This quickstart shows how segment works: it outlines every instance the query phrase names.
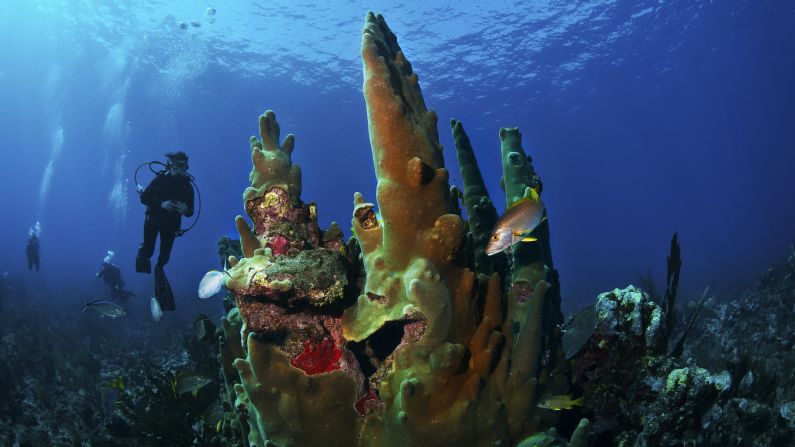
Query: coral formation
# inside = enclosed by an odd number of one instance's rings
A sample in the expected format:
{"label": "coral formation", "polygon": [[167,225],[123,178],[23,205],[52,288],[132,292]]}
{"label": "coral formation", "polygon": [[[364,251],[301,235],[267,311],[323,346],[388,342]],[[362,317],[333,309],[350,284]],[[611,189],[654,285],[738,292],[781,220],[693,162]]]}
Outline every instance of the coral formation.
{"label": "coral formation", "polygon": [[[214,362],[215,336],[197,339],[189,321],[171,320],[172,325],[150,325],[140,316],[135,319],[100,320],[93,315],[76,313],[74,303],[69,297],[42,312],[38,297],[27,297],[15,283],[11,289],[0,280],[0,301],[5,305],[0,318],[0,446],[78,445],[129,446],[154,445],[187,445],[218,446],[226,445],[227,435],[215,431],[219,406],[216,376],[218,364]],[[196,394],[175,395],[171,381],[184,372],[200,374],[208,381]],[[207,320],[200,318],[192,326],[204,335]]]}
{"label": "coral formation", "polygon": [[594,306],[597,321],[594,328],[588,324],[589,317],[576,317],[568,324],[564,345],[568,339],[574,352],[581,337],[577,332],[586,331],[587,342],[573,354],[572,380],[575,386],[582,390],[586,406],[583,412],[592,419],[597,444],[674,446],[699,445],[788,446],[795,438],[792,409],[795,396],[791,372],[795,365],[792,334],[793,326],[789,319],[775,317],[789,314],[795,297],[795,253],[786,264],[769,270],[755,289],[739,299],[720,304],[709,298],[704,306],[705,317],[697,320],[683,356],[665,354],[666,313],[642,291],[632,286],[599,295]]}
{"label": "coral formation", "polygon": [[498,220],[497,211],[490,198],[475,157],[474,150],[461,122],[453,119],[450,121],[458,162],[462,177],[464,190],[462,195],[468,218],[468,228],[471,239],[469,243],[476,272],[489,275],[493,272],[502,272],[505,268],[506,256],[503,252],[490,257],[485,251],[492,229]]}
{"label": "coral formation", "polygon": [[[497,218],[463,124],[452,119],[451,127],[464,182],[463,191],[450,187],[436,128],[437,116],[426,108],[416,76],[382,17],[368,14],[362,40],[364,91],[377,186],[375,204],[355,193],[351,240],[345,245],[337,225],[324,232],[317,225],[317,207],[300,201],[300,170],[292,164],[293,136],[279,146],[279,124],[270,110],[260,120],[260,139],[252,138],[252,185],[244,195],[244,205],[254,227],[238,216],[242,255],[229,257],[231,279],[226,282],[238,305],[224,321],[220,360],[225,374],[228,430],[250,445],[313,445],[400,446],[411,445],[586,446],[595,434],[596,445],[691,445],[735,443],[749,446],[753,434],[771,445],[787,445],[795,425],[795,395],[771,385],[786,382],[775,367],[737,358],[727,368],[714,362],[707,369],[682,354],[685,339],[707,295],[706,291],[671,351],[668,343],[679,324],[676,303],[681,256],[676,234],[671,241],[666,290],[659,306],[635,286],[602,294],[561,331],[560,282],[552,261],[548,218],[532,232],[536,241],[517,244],[507,256],[488,257],[483,251]],[[523,200],[539,200],[544,187],[523,147],[518,128],[503,128],[499,131],[507,207]],[[562,417],[538,406],[539,401],[573,392],[585,406]],[[770,273],[792,290],[792,273]],[[461,218],[460,197],[470,221]],[[558,435],[558,428],[571,435],[568,442]],[[776,304],[787,302],[778,288]],[[777,360],[793,362],[784,354]]]}
{"label": "coral formation", "polygon": [[[271,110],[260,118],[260,139],[251,138],[253,168],[243,202],[253,227],[240,216],[236,217],[243,257],[229,257],[230,277],[226,284],[235,297],[241,318],[242,352],[232,353],[232,312],[225,322],[221,359],[227,384],[235,389],[239,416],[247,419],[249,445],[337,445],[386,446],[423,445],[565,445],[552,430],[557,415],[536,406],[541,394],[564,394],[568,387],[558,325],[561,320],[556,273],[552,275],[547,225],[538,230],[540,242],[527,249],[529,255],[516,261],[513,280],[498,257],[493,262],[483,256],[483,237],[496,217],[460,123],[451,123],[467,176],[463,199],[474,219],[468,227],[459,214],[458,193],[451,194],[433,112],[426,109],[416,76],[382,17],[368,13],[362,39],[365,96],[372,153],[377,181],[376,205],[355,193],[353,219],[354,238],[346,246],[336,225],[324,232],[317,225],[317,207],[300,200],[300,169],[292,163],[293,135],[279,145],[279,124]],[[541,185],[521,147],[517,129],[503,129],[506,193],[511,197]],[[585,445],[589,427],[584,420],[573,434],[572,445]],[[228,375],[229,357],[240,355],[233,363],[240,375],[240,384]]]}

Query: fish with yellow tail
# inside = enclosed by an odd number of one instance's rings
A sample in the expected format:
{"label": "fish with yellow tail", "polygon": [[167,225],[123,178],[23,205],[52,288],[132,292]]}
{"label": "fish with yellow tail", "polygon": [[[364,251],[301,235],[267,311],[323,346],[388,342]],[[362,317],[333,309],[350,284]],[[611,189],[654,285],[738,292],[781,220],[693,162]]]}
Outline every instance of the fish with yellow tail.
{"label": "fish with yellow tail", "polygon": [[583,397],[572,399],[572,395],[555,395],[553,396],[549,396],[541,400],[537,405],[540,408],[558,411],[571,409],[577,406],[583,406]]}
{"label": "fish with yellow tail", "polygon": [[501,252],[519,242],[532,242],[538,240],[528,235],[546,219],[544,215],[544,205],[535,189],[530,188],[528,196],[518,201],[499,218],[495,225],[485,251],[490,256]]}

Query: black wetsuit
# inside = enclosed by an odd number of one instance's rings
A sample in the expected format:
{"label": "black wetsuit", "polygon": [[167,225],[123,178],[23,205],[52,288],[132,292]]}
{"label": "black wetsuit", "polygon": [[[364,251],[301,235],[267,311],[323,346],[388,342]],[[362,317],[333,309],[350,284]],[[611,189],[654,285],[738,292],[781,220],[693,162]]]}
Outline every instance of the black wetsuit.
{"label": "black wetsuit", "polygon": [[193,189],[188,176],[184,174],[170,173],[166,171],[157,175],[141,194],[140,199],[143,204],[147,206],[146,217],[144,225],[144,240],[139,249],[136,270],[149,273],[149,259],[153,255],[158,232],[160,236],[160,248],[157,266],[162,267],[168,262],[175,238],[181,224],[181,215],[177,210],[169,211],[161,207],[162,202],[169,200],[175,202],[180,201],[187,205],[186,217],[192,216],[194,211],[194,200]]}
{"label": "black wetsuit", "polygon": [[37,272],[40,268],[40,250],[38,238],[36,235],[32,235],[27,239],[26,249],[26,253],[29,269],[30,271],[35,266]]}
{"label": "black wetsuit", "polygon": [[96,275],[97,277],[102,279],[110,288],[111,299],[126,301],[134,293],[124,290],[124,282],[120,270],[118,266],[109,262],[103,262],[102,268]]}

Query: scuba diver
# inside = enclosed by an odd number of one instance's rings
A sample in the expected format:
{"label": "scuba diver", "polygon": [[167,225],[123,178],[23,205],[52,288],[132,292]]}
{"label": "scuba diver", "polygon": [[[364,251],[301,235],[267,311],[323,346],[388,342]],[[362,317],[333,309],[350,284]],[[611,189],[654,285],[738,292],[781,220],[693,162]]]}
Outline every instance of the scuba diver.
{"label": "scuba diver", "polygon": [[35,265],[37,273],[40,269],[40,252],[39,237],[41,230],[38,220],[29,230],[26,245],[26,253],[29,269],[31,271]]}
{"label": "scuba diver", "polygon": [[175,306],[172,291],[163,270],[164,265],[169,261],[171,251],[176,237],[184,234],[187,230],[180,230],[181,216],[190,217],[194,212],[193,178],[188,172],[188,156],[182,151],[165,153],[168,160],[163,170],[154,171],[151,166],[161,162],[147,162],[137,168],[147,165],[156,176],[145,189],[136,181],[136,187],[142,204],[147,206],[144,228],[144,239],[139,248],[136,260],[136,271],[142,273],[151,273],[150,259],[154,253],[156,238],[160,234],[160,248],[155,269],[155,297],[161,310],[173,310]]}
{"label": "scuba diver", "polygon": [[101,278],[110,288],[110,296],[112,300],[118,300],[125,302],[132,296],[136,295],[132,292],[124,289],[124,282],[119,267],[111,262],[112,259],[115,254],[113,251],[109,250],[104,258],[101,270],[96,275],[97,278]]}

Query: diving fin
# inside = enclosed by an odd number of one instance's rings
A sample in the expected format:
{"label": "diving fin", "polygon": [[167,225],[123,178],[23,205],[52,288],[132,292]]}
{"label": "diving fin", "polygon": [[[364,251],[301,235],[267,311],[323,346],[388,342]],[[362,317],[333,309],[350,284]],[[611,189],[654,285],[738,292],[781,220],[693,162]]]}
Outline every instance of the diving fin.
{"label": "diving fin", "polygon": [[169,311],[175,309],[175,303],[173,293],[167,278],[161,266],[155,266],[155,296],[159,304],[162,311]]}
{"label": "diving fin", "polygon": [[136,272],[141,273],[151,273],[151,264],[150,259],[142,255],[140,251],[141,251],[142,247],[140,247],[139,252],[136,258]]}

